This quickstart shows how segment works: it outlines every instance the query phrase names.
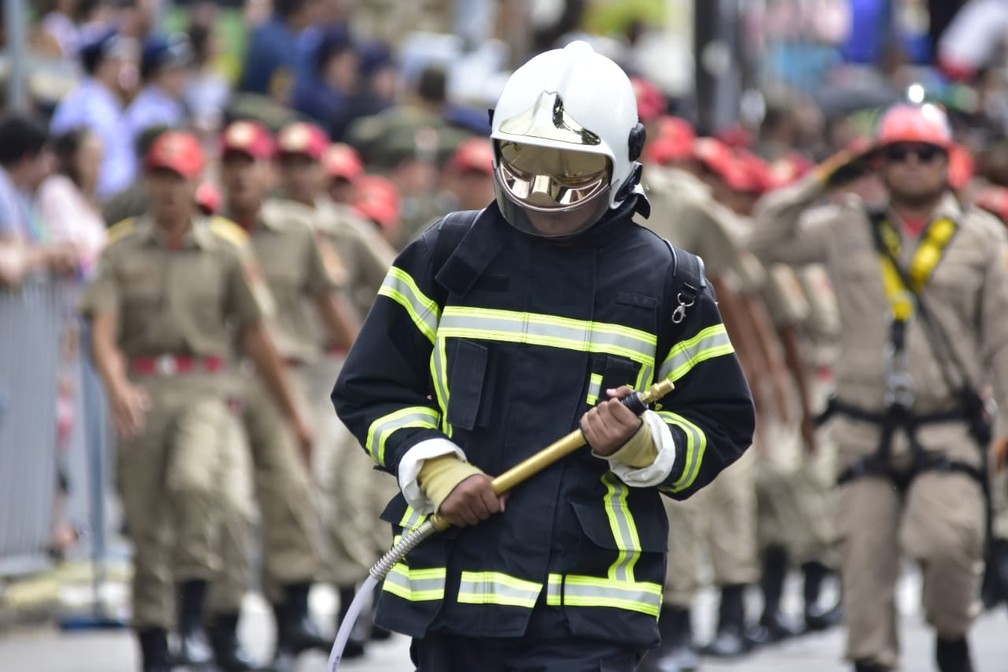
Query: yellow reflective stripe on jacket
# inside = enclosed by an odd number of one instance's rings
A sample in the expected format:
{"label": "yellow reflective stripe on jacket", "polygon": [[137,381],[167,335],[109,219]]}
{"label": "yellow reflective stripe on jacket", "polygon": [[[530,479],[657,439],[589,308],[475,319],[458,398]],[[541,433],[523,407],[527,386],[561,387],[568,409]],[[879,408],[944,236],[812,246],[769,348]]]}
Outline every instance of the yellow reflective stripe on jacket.
{"label": "yellow reflective stripe on jacket", "polygon": [[406,310],[417,329],[432,343],[435,339],[440,311],[438,304],[424,294],[410,275],[401,269],[391,266],[378,292],[379,295],[386,296],[402,306]]}
{"label": "yellow reflective stripe on jacket", "polygon": [[420,526],[425,520],[427,516],[418,512],[412,506],[407,506],[406,510],[399,524],[403,529],[404,531],[408,532]]}
{"label": "yellow reflective stripe on jacket", "polygon": [[657,583],[626,581],[576,575],[565,575],[563,579],[561,600],[564,606],[587,607],[607,607],[628,610],[646,614],[657,618],[660,612],[663,596],[663,586]]}
{"label": "yellow reflective stripe on jacket", "polygon": [[660,367],[658,375],[659,379],[668,379],[674,382],[685,376],[693,367],[702,362],[715,357],[731,354],[734,350],[724,324],[716,324],[702,330],[692,338],[682,341],[671,348],[668,356]]}
{"label": "yellow reflective stripe on jacket", "polygon": [[609,568],[608,575],[610,579],[633,582],[634,578],[634,568],[640,556],[641,548],[638,532],[628,505],[627,498],[630,488],[610,472],[604,475],[602,480],[607,490],[604,500],[604,506],[619,552],[616,562]]}
{"label": "yellow reflective stripe on jacket", "polygon": [[679,492],[691,486],[698,476],[707,444],[706,435],[700,427],[683,417],[675,413],[667,411],[659,411],[658,415],[667,423],[678,427],[683,430],[687,442],[684,467],[681,476],[669,489],[675,493]]}
{"label": "yellow reflective stripe on jacket", "polygon": [[443,600],[445,591],[446,568],[435,568],[413,569],[402,563],[397,563],[392,567],[383,584],[383,590],[393,594],[405,600],[417,602],[422,601]]}
{"label": "yellow reflective stripe on jacket", "polygon": [[366,443],[366,448],[374,461],[380,465],[384,465],[385,446],[388,440],[394,432],[404,428],[415,427],[435,429],[439,428],[440,414],[434,409],[422,406],[403,408],[376,419],[369,427]]}
{"label": "yellow reflective stripe on jacket", "polygon": [[440,409],[442,418],[441,429],[450,439],[452,435],[452,429],[447,419],[448,413],[449,385],[447,370],[447,359],[446,340],[439,334],[433,346],[430,364],[430,372],[434,387],[435,396]]}
{"label": "yellow reflective stripe on jacket", "polygon": [[586,401],[589,406],[593,406],[597,403],[601,390],[601,385],[603,378],[603,374],[591,374],[589,386]]}
{"label": "yellow reflective stripe on jacket", "polygon": [[640,363],[653,366],[657,337],[653,334],[615,324],[595,322],[541,314],[482,308],[448,306],[443,310],[437,336],[445,338],[467,338],[536,345],[581,351],[619,355]]}
{"label": "yellow reflective stripe on jacket", "polygon": [[462,571],[457,602],[468,604],[490,604],[533,608],[543,587],[541,583],[524,580],[499,572],[486,571],[482,572]]}

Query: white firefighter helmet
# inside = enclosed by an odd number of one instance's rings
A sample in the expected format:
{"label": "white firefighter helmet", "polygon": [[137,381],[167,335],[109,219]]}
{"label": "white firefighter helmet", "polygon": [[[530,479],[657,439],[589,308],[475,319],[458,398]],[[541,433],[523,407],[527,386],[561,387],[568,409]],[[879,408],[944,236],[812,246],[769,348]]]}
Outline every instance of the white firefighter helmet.
{"label": "white firefighter helmet", "polygon": [[551,50],[534,57],[510,76],[493,111],[492,134],[495,152],[495,184],[498,205],[507,221],[520,230],[542,236],[566,236],[583,231],[600,220],[608,209],[617,207],[635,192],[640,176],[639,156],[644,142],[644,128],[639,122],[634,89],[628,77],[615,62],[595,52],[586,42],[573,42],[562,49]]}

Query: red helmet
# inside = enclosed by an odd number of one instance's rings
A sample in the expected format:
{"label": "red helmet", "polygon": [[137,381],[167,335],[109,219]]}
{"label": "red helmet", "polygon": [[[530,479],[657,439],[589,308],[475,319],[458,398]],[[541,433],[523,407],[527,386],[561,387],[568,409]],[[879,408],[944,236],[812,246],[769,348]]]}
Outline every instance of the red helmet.
{"label": "red helmet", "polygon": [[666,165],[683,161],[692,157],[693,145],[696,139],[695,129],[685,120],[670,116],[664,116],[657,121],[657,137],[648,141],[644,153],[644,162]]}
{"label": "red helmet", "polygon": [[883,117],[878,129],[876,140],[877,147],[904,142],[925,143],[948,149],[952,144],[952,136],[947,116],[941,108],[930,104],[920,105],[900,104],[890,108]]}
{"label": "red helmet", "polygon": [[977,206],[997,216],[1006,224],[1008,224],[1008,188],[997,186],[987,186],[977,197],[976,202]]}
{"label": "red helmet", "polygon": [[975,162],[972,154],[966,147],[956,144],[951,146],[949,154],[949,158],[948,177],[950,186],[956,190],[964,189],[973,179],[975,175]]}

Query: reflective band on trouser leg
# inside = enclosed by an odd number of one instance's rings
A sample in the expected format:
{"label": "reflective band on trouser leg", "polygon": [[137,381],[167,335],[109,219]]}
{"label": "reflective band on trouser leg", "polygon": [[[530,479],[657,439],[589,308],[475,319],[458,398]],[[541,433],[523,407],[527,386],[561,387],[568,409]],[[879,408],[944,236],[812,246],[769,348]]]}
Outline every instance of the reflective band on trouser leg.
{"label": "reflective band on trouser leg", "polygon": [[646,614],[657,618],[661,610],[663,590],[661,584],[648,582],[632,582],[576,575],[562,575],[550,574],[547,590],[547,606],[580,607],[600,607],[622,609]]}
{"label": "reflective band on trouser leg", "polygon": [[366,447],[373,460],[378,464],[384,466],[384,456],[386,442],[395,431],[411,427],[438,429],[440,422],[440,415],[437,410],[423,406],[407,407],[388,414],[377,419],[370,425],[366,443]]}
{"label": "reflective band on trouser leg", "polygon": [[533,608],[543,587],[541,583],[527,581],[498,572],[478,572],[462,571],[457,602],[468,604],[493,604]]}
{"label": "reflective band on trouser leg", "polygon": [[447,338],[466,338],[508,342],[622,356],[646,366],[653,366],[657,337],[652,334],[620,325],[579,320],[548,315],[491,309],[449,306],[443,311],[437,336]]}
{"label": "reflective band on trouser leg", "polygon": [[414,280],[405,271],[393,266],[389,270],[378,292],[379,295],[387,297],[399,304],[406,310],[417,329],[430,341],[434,342],[438,326],[440,310],[436,303],[420,291]]}
{"label": "reflective band on trouser leg", "polygon": [[593,406],[597,403],[601,389],[601,385],[603,378],[602,374],[591,374],[589,387],[586,401],[589,406]]}
{"label": "reflective band on trouser leg", "polygon": [[672,493],[677,493],[691,486],[697,478],[703,459],[707,443],[706,435],[701,428],[680,415],[667,411],[659,411],[658,415],[667,423],[679,427],[686,436],[687,442],[684,468],[680,477],[669,489]]}
{"label": "reflective band on trouser leg", "polygon": [[734,350],[724,325],[718,324],[702,330],[692,338],[682,341],[671,348],[669,354],[659,369],[658,379],[668,379],[674,382],[685,376],[693,367],[702,362],[716,357],[731,354]]}
{"label": "reflective band on trouser leg", "polygon": [[607,490],[604,501],[605,509],[619,552],[616,562],[610,568],[608,574],[610,579],[626,582],[634,582],[634,568],[640,556],[641,546],[636,526],[627,502],[629,487],[623,483],[612,472],[607,472],[601,479]]}
{"label": "reflective band on trouser leg", "polygon": [[425,601],[440,600],[444,599],[446,572],[446,568],[433,568],[413,569],[402,563],[397,563],[392,567],[383,584],[383,590],[408,601]]}

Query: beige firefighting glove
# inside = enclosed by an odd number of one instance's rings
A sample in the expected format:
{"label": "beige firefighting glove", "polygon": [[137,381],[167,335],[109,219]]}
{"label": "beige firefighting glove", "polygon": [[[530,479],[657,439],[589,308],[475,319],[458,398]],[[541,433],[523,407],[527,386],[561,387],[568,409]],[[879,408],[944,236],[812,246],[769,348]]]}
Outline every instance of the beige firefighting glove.
{"label": "beige firefighting glove", "polygon": [[441,505],[458,484],[471,476],[485,473],[474,465],[463,461],[454,454],[448,454],[423,461],[418,477],[418,483],[421,490],[434,504],[434,510],[438,511]]}
{"label": "beige firefighting glove", "polygon": [[617,462],[637,469],[641,469],[653,465],[658,455],[658,450],[647,422],[642,422],[641,426],[633,436],[617,451],[607,456],[600,455],[592,452],[595,457],[613,462]]}

